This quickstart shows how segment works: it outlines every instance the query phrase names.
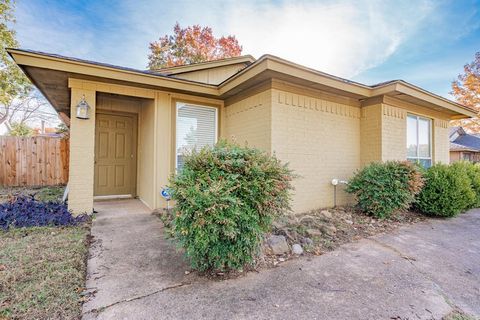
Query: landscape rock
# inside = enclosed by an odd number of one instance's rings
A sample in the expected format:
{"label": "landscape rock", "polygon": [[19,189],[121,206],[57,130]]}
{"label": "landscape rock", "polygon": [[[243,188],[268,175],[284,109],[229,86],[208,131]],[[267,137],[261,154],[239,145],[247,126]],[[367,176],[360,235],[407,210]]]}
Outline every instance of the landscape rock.
{"label": "landscape rock", "polygon": [[345,220],[346,223],[352,225],[353,223],[353,221],[346,219],[348,220]]}
{"label": "landscape rock", "polygon": [[299,221],[301,224],[314,225],[316,223],[316,219],[313,217],[309,215],[305,215],[300,218]]}
{"label": "landscape rock", "polygon": [[313,245],[314,243],[312,239],[307,237],[303,237],[301,240],[301,243],[305,245]]}
{"label": "landscape rock", "polygon": [[303,254],[303,249],[300,244],[293,244],[292,247],[292,253],[296,255],[300,255]]}
{"label": "landscape rock", "polygon": [[332,236],[333,234],[334,236],[337,231],[336,227],[328,225],[324,225],[321,227],[321,231],[328,235]]}
{"label": "landscape rock", "polygon": [[316,229],[307,229],[306,232],[310,237],[319,237],[323,234],[322,233],[320,230]]}
{"label": "landscape rock", "polygon": [[287,224],[285,220],[274,220],[272,224],[274,228],[278,229],[282,229],[282,228],[286,227]]}
{"label": "landscape rock", "polygon": [[273,254],[278,255],[284,254],[290,251],[290,249],[286,240],[286,237],[282,235],[272,235],[267,239],[267,243],[273,253]]}
{"label": "landscape rock", "polygon": [[326,219],[332,219],[333,216],[331,212],[327,210],[322,210],[320,213],[322,216],[323,217]]}

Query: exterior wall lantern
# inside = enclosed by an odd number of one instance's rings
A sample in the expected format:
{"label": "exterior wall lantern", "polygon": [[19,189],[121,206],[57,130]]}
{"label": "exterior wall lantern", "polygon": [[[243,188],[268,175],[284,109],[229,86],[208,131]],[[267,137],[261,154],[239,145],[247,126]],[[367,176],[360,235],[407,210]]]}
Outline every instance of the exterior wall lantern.
{"label": "exterior wall lantern", "polygon": [[82,119],[85,120],[90,118],[89,109],[90,111],[90,107],[88,104],[85,99],[85,96],[83,96],[82,99],[76,107],[76,116],[78,119]]}

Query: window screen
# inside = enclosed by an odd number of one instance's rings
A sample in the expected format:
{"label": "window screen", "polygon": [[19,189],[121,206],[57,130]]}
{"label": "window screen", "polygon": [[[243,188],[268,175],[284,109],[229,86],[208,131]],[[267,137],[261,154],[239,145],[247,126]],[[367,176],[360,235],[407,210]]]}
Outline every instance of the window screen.
{"label": "window screen", "polygon": [[205,146],[212,146],[216,143],[217,135],[217,109],[212,107],[193,105],[182,103],[177,103],[176,133],[176,166],[179,171],[183,166],[183,162],[184,154],[189,152],[194,149],[199,149]]}

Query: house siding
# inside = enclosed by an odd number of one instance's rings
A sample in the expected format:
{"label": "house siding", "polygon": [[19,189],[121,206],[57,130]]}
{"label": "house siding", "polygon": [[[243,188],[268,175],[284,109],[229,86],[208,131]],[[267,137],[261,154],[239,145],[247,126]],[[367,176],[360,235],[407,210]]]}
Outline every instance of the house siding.
{"label": "house siding", "polygon": [[156,112],[155,119],[155,137],[154,141],[155,147],[155,152],[154,164],[155,168],[151,174],[155,177],[154,192],[155,197],[154,208],[165,208],[167,204],[164,198],[160,196],[161,189],[168,185],[171,174],[175,172],[175,160],[174,156],[176,144],[175,141],[175,126],[174,107],[171,95],[165,93],[157,92],[155,99],[155,108]]}
{"label": "house siding", "polygon": [[[379,103],[361,108],[334,98],[330,99],[323,94],[305,94],[305,90],[292,88],[281,89],[274,87],[243,99],[226,107],[223,136],[276,154],[279,159],[288,163],[299,177],[294,182],[295,189],[292,206],[294,212],[299,213],[321,207],[329,207],[334,205],[332,179],[348,180],[356,170],[369,163],[377,161],[406,160],[406,118],[408,113],[422,115],[432,119],[433,162],[449,162],[448,139],[448,125],[443,114],[426,108],[409,104],[397,105],[392,99],[390,103]],[[344,192],[344,185],[339,185],[337,192],[337,205],[346,205],[353,203],[353,198]]]}
{"label": "house siding", "polygon": [[458,151],[451,151],[450,154],[450,163],[453,163],[461,160],[462,158],[462,152]]}
{"label": "house siding", "polygon": [[138,133],[137,178],[137,196],[150,208],[155,208],[155,187],[154,180],[155,176],[153,175],[155,162],[154,160],[155,122],[155,102],[152,98],[142,102],[138,118]]}
{"label": "house siding", "polygon": [[[294,180],[295,189],[292,206],[293,211],[298,213],[321,207],[328,207],[334,205],[333,187],[330,182],[334,178],[345,180],[351,177],[353,173],[360,165],[360,108],[342,103],[287,90],[273,89],[271,93],[272,99],[272,151],[282,160],[289,163],[291,168],[301,177]],[[337,195],[337,205],[350,204],[353,198],[343,191],[344,186],[339,185]]]}
{"label": "house siding", "polygon": [[[325,92],[292,86],[282,83],[270,82],[258,88],[245,91],[223,105],[221,101],[186,95],[156,91],[152,97],[145,98],[141,105],[133,105],[126,100],[115,105],[102,98],[96,104],[94,91],[87,88],[72,88],[72,113],[81,96],[85,95],[92,109],[116,111],[136,112],[139,118],[138,143],[137,194],[151,209],[165,207],[166,203],[159,195],[162,187],[168,184],[168,179],[175,170],[175,102],[182,101],[217,106],[219,110],[219,136],[273,153],[281,160],[290,164],[290,168],[299,176],[293,183],[295,188],[292,205],[293,212],[299,213],[322,207],[334,206],[334,189],[330,182],[333,178],[348,180],[356,170],[373,161],[406,160],[406,117],[409,112],[433,119],[433,161],[449,163],[448,118],[441,112],[407,103],[401,103],[392,98],[387,99],[378,97],[371,105],[360,106],[358,101]],[[90,211],[93,206],[93,179],[94,118],[84,122],[72,118],[71,163],[70,187],[72,196],[68,206],[77,213]],[[353,198],[344,191],[344,185],[338,185],[336,205],[353,204]]]}

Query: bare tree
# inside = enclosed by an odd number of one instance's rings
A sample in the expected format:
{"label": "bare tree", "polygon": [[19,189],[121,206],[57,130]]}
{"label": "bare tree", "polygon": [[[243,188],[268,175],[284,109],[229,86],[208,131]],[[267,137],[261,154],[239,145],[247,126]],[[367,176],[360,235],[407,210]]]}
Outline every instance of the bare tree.
{"label": "bare tree", "polygon": [[0,106],[0,125],[4,124],[9,132],[11,131],[14,124],[27,124],[27,123],[43,121],[50,122],[59,118],[54,112],[48,102],[36,91],[32,91],[29,95],[23,95],[11,100],[11,101]]}

